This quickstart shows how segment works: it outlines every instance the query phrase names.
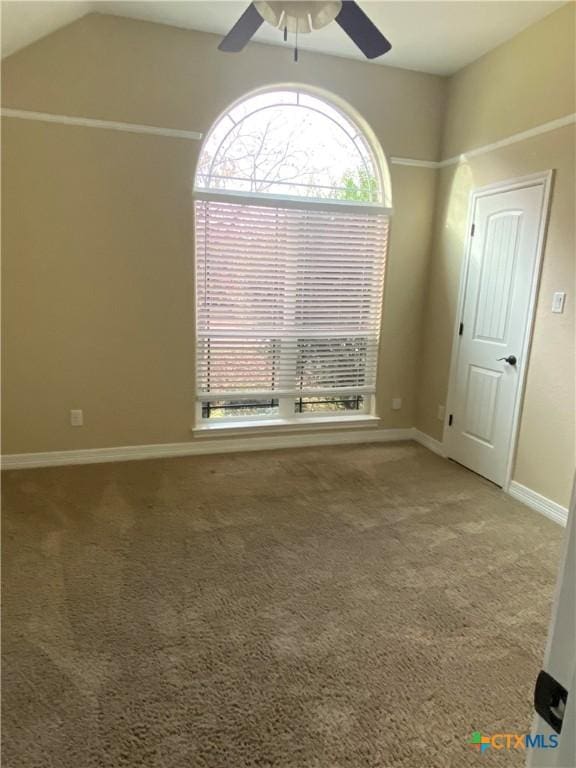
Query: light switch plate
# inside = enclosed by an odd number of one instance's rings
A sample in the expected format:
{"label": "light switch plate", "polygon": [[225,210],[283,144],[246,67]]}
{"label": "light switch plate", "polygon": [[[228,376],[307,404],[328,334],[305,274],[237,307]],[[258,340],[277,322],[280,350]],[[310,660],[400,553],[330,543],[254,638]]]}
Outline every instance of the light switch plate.
{"label": "light switch plate", "polygon": [[556,292],[553,294],[552,309],[552,313],[563,313],[564,309],[566,295],[565,292]]}
{"label": "light switch plate", "polygon": [[402,406],[402,399],[400,398],[396,398],[392,399],[392,409],[395,410],[400,410]]}

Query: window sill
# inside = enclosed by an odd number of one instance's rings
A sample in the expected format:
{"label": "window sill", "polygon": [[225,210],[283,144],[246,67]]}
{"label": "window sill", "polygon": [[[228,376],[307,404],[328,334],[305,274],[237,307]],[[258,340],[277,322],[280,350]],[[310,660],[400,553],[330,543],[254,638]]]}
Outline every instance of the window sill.
{"label": "window sill", "polygon": [[192,428],[192,433],[198,437],[205,437],[217,435],[246,434],[271,432],[279,430],[283,432],[295,432],[311,430],[323,430],[377,426],[381,420],[378,416],[365,414],[352,416],[316,417],[289,419],[250,420],[231,422],[220,422],[200,425]]}

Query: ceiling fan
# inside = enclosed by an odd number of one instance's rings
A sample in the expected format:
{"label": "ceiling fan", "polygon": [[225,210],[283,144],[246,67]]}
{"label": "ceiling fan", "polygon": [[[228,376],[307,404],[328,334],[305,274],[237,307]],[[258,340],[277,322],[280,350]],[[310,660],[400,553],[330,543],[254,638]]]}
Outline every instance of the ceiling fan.
{"label": "ceiling fan", "polygon": [[354,0],[318,0],[314,1],[302,0],[283,1],[279,0],[254,0],[218,46],[219,50],[230,52],[238,52],[242,50],[265,21],[277,28],[283,29],[285,41],[288,33],[296,33],[295,61],[298,57],[297,38],[298,33],[308,33],[326,26],[335,20],[368,59],[373,59],[391,50],[391,44]]}

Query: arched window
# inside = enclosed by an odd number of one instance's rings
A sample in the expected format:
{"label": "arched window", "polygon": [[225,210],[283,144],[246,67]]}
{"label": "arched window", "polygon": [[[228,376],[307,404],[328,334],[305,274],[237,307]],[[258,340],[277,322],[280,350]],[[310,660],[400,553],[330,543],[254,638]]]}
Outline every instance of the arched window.
{"label": "arched window", "polygon": [[231,426],[239,422],[307,422],[320,416],[368,418],[372,414],[376,380],[384,269],[388,229],[389,182],[384,157],[368,130],[338,107],[297,87],[256,93],[233,105],[214,125],[202,148],[195,179],[197,345],[196,393],[200,428]]}
{"label": "arched window", "polygon": [[376,158],[363,131],[342,112],[318,97],[293,89],[256,94],[236,104],[217,121],[204,145],[196,177],[196,189],[247,194],[327,200],[345,200],[383,205],[384,199],[381,159]]}

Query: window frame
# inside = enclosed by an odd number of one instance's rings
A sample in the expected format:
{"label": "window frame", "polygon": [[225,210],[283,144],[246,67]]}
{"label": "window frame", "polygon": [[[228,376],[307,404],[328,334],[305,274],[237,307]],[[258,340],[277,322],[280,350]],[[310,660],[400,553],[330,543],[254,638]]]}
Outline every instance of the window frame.
{"label": "window frame", "polygon": [[[278,414],[268,417],[264,417],[258,414],[220,417],[214,420],[207,419],[202,414],[206,400],[202,400],[197,397],[196,404],[196,424],[220,423],[232,426],[244,423],[257,423],[265,421],[281,420],[297,423],[303,423],[312,419],[325,421],[347,419],[352,416],[366,416],[374,414],[374,408],[375,394],[359,394],[363,399],[362,407],[355,409],[349,409],[349,413],[345,414],[339,411],[321,411],[297,412],[294,408],[295,404],[300,398],[295,395],[284,395],[272,398],[279,401],[278,408]],[[241,399],[233,396],[233,400]],[[225,400],[224,396],[218,399]],[[356,393],[350,393],[351,397]],[[304,398],[307,393],[303,392]]]}
{"label": "window frame", "polygon": [[[370,202],[253,192],[249,193],[235,190],[216,190],[194,185],[194,201],[233,203],[247,205],[292,208],[307,211],[321,211],[385,215],[389,228],[392,211],[388,165],[381,147],[367,123],[340,100],[332,95],[309,87],[279,85],[260,90],[247,95],[230,106],[214,123],[201,149],[201,155],[213,131],[232,109],[259,93],[292,90],[298,97],[300,93],[313,96],[338,112],[361,136],[370,155],[376,176],[380,202]],[[297,412],[294,407],[299,397],[292,394],[278,394],[273,399],[278,401],[278,413],[264,417],[258,414],[219,417],[213,420],[203,418],[203,403],[212,398],[208,393],[204,399],[196,386],[195,399],[195,433],[232,430],[243,428],[252,430],[284,428],[291,426],[301,428],[370,424],[380,420],[376,413],[376,392],[363,392],[358,387],[344,394],[342,390],[324,390],[323,395],[328,398],[346,394],[363,396],[362,406],[358,409]],[[260,395],[256,392],[246,392],[246,400],[258,399]],[[228,399],[236,401],[243,399],[237,392]],[[321,396],[302,391],[301,397]],[[377,359],[381,341],[381,333],[379,327]],[[195,357],[197,371],[198,357],[198,347],[196,342]],[[216,396],[218,400],[227,400],[223,394]],[[197,288],[195,298],[197,311]],[[267,393],[262,399],[271,397]],[[196,330],[195,337],[197,343],[198,334]],[[386,259],[386,251],[381,258]]]}

